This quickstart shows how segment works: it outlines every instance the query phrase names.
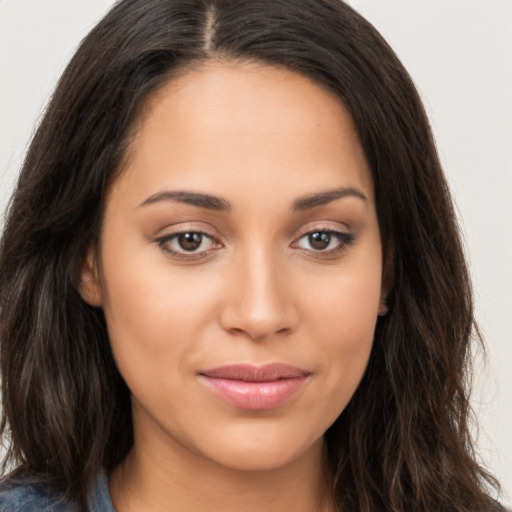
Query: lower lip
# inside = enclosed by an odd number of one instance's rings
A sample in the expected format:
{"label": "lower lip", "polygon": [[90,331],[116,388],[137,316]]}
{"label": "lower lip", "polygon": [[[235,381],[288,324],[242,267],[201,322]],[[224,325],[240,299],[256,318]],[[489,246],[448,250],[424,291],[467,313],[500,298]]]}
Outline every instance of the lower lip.
{"label": "lower lip", "polygon": [[215,395],[227,403],[238,408],[250,410],[266,410],[275,408],[283,404],[298,392],[306,381],[307,377],[288,378],[284,379],[266,382],[250,382],[244,381],[209,377],[201,374],[200,379]]}

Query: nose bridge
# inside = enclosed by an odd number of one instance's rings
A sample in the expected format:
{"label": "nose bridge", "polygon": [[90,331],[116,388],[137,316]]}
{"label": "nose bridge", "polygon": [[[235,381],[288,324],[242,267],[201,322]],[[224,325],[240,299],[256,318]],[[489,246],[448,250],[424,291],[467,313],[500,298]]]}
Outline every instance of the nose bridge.
{"label": "nose bridge", "polygon": [[267,245],[259,244],[253,244],[245,250],[240,251],[235,258],[229,284],[228,299],[225,304],[222,313],[224,328],[232,332],[243,333],[254,339],[261,339],[277,333],[284,333],[294,328],[297,319],[288,281],[287,273],[283,266],[278,253]]}

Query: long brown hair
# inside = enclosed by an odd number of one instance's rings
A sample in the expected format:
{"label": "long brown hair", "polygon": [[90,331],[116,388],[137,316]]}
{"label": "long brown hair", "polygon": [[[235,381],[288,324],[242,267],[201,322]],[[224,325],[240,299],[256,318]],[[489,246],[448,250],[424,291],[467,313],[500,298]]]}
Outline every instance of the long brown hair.
{"label": "long brown hair", "polygon": [[106,190],[120,169],[137,115],[147,96],[181,69],[212,58],[254,60],[295,70],[334,92],[350,111],[373,175],[379,221],[387,261],[393,264],[394,286],[388,301],[390,313],[378,321],[369,367],[351,402],[325,435],[337,506],[344,511],[482,511],[492,509],[490,490],[497,487],[496,481],[476,463],[468,428],[468,384],[470,347],[475,331],[470,283],[452,205],[424,109],[413,84],[397,57],[371,24],[340,0],[124,0],[115,5],[82,43],[62,77],[31,144],[9,208],[0,250],[0,329],[3,414],[1,432],[10,442],[5,463],[18,466],[13,476],[34,475],[82,506],[100,468],[110,471],[125,457],[133,442],[129,392],[112,359],[102,310],[88,306],[78,294],[78,269],[86,248],[98,238]]}

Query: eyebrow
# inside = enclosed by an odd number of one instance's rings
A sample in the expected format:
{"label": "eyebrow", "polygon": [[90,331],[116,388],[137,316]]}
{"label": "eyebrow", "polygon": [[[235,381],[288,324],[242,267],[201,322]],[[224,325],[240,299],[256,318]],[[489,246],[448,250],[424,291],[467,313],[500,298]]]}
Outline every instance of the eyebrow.
{"label": "eyebrow", "polygon": [[369,202],[367,198],[360,190],[350,187],[342,187],[340,188],[313,194],[298,199],[294,202],[293,211],[302,211],[316,207],[325,205],[333,201],[346,197],[355,197],[360,199],[365,202]]}
{"label": "eyebrow", "polygon": [[162,201],[175,201],[206,209],[225,212],[230,212],[230,204],[225,200],[211,195],[200,193],[184,191],[163,191],[152,195],[142,202],[138,207],[142,207]]}
{"label": "eyebrow", "polygon": [[[212,195],[201,193],[185,191],[162,191],[152,195],[142,202],[138,207],[142,207],[164,201],[174,201],[198,207],[216,211],[229,212],[231,208],[230,203],[224,199]],[[360,190],[350,187],[342,187],[340,188],[321,192],[299,198],[293,203],[293,211],[302,211],[316,207],[325,205],[338,199],[346,197],[355,197],[360,199],[365,202],[369,202],[367,198]]]}

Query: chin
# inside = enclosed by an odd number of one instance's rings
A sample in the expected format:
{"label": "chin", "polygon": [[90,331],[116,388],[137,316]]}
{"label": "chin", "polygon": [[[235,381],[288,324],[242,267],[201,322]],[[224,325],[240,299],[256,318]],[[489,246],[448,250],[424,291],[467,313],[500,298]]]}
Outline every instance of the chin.
{"label": "chin", "polygon": [[290,435],[285,438],[281,436],[269,436],[265,439],[259,435],[249,439],[230,439],[229,445],[226,444],[227,439],[215,444],[215,452],[209,455],[212,460],[225,467],[235,470],[252,472],[275,471],[285,468],[303,458],[321,458],[324,442],[323,437],[313,441],[293,440]]}

